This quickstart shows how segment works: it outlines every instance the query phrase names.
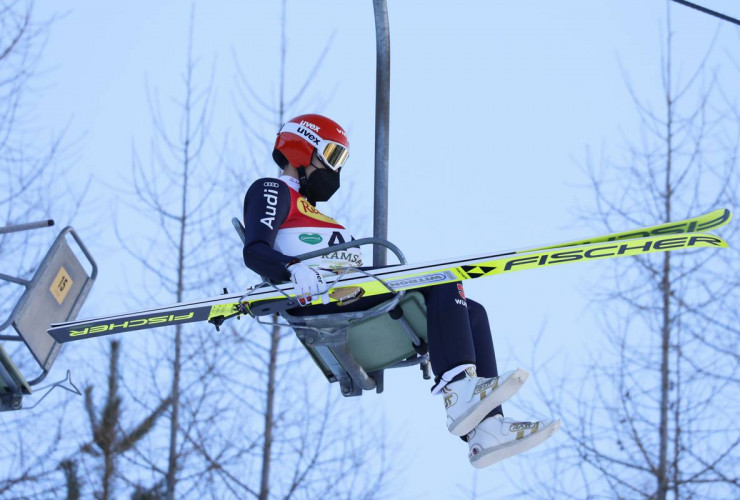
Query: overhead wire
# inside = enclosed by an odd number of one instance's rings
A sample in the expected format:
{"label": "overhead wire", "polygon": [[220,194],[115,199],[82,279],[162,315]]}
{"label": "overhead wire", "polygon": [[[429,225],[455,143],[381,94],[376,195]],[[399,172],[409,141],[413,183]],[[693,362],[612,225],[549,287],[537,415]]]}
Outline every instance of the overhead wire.
{"label": "overhead wire", "polygon": [[732,23],[740,26],[740,20],[731,17],[709,9],[705,7],[689,2],[685,0],[672,0],[672,1],[697,10],[704,13],[714,16],[718,18]]}

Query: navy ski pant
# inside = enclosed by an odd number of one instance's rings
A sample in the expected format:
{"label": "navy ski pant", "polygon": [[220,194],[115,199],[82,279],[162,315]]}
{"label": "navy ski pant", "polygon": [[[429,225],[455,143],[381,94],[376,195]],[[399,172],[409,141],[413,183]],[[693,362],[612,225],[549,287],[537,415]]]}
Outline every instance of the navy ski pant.
{"label": "navy ski pant", "polygon": [[470,299],[465,298],[462,284],[452,283],[425,288],[419,291],[426,297],[428,340],[430,359],[435,376],[439,377],[448,370],[458,365],[468,363],[475,364],[478,375],[484,377],[493,377],[498,376],[495,354],[487,313],[482,305]]}

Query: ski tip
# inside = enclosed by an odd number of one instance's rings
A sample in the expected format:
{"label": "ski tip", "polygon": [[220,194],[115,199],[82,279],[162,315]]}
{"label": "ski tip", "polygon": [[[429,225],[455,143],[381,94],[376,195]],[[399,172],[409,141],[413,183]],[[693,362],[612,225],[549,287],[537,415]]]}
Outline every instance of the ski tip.
{"label": "ski tip", "polygon": [[64,343],[68,342],[73,339],[69,337],[68,331],[60,328],[55,328],[52,326],[51,328],[47,329],[47,333],[58,343]]}
{"label": "ski tip", "polygon": [[[685,241],[683,248],[689,249],[698,247],[721,248],[729,248],[729,244],[722,238],[713,234],[705,233],[688,233],[683,236]],[[662,249],[669,250],[671,249],[670,244]],[[670,240],[668,240],[669,244]]]}
{"label": "ski tip", "polygon": [[695,231],[702,232],[721,227],[729,223],[732,218],[732,212],[726,208],[718,209],[698,218],[697,224],[695,226]]}

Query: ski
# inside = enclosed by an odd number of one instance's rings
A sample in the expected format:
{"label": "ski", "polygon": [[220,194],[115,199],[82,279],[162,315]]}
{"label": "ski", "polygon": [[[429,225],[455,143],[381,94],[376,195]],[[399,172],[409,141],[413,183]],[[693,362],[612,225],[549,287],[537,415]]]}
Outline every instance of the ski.
{"label": "ski", "polygon": [[[718,210],[705,215],[677,222],[559,244],[417,264],[400,265],[367,271],[342,272],[329,284],[333,302],[339,297],[356,298],[484,277],[572,262],[587,261],[618,257],[642,255],[657,252],[706,247],[721,248],[729,246],[724,240],[714,235],[689,231],[713,229],[728,223],[732,214],[727,210]],[[296,297],[291,283],[276,285],[263,284],[249,289],[246,293],[230,294],[129,313],[51,325],[48,331],[58,343],[118,333],[207,320],[218,327],[227,318],[242,315],[262,316],[301,305]]]}
{"label": "ski", "polygon": [[519,253],[594,243],[647,237],[650,236],[699,232],[704,232],[724,226],[730,222],[732,213],[727,209],[719,209],[702,215],[678,221],[620,232],[557,244],[552,244],[515,251]]}

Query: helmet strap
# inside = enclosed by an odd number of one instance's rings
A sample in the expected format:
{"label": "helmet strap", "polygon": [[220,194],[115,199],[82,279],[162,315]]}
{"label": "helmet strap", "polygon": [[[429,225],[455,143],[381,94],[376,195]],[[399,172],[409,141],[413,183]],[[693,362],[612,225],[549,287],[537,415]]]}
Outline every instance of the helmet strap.
{"label": "helmet strap", "polygon": [[304,166],[301,166],[297,168],[299,179],[299,183],[300,187],[298,192],[306,198],[308,194],[308,179],[306,174],[306,170]]}

